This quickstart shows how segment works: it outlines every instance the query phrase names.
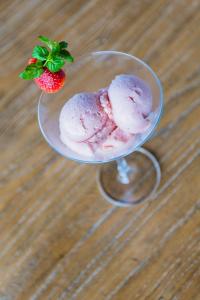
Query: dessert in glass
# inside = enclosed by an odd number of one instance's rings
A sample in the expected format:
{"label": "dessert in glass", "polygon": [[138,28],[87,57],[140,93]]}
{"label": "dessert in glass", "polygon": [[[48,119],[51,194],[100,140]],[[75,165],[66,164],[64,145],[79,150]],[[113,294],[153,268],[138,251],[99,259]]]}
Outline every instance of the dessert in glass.
{"label": "dessert in glass", "polygon": [[101,164],[97,176],[98,187],[102,195],[113,204],[120,206],[131,206],[150,198],[155,192],[160,182],[161,174],[159,163],[152,153],[141,147],[151,136],[159,122],[163,107],[163,96],[162,87],[158,78],[151,68],[141,60],[131,55],[115,51],[99,51],[77,58],[75,62],[67,67],[67,81],[64,87],[57,94],[41,94],[38,106],[38,118],[41,131],[49,145],[60,154],[79,163]]}

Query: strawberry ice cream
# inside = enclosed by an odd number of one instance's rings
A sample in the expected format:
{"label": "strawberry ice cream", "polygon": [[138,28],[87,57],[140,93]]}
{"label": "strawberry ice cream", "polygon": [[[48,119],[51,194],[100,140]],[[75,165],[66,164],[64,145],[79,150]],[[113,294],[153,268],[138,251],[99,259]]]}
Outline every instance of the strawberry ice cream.
{"label": "strawberry ice cream", "polygon": [[106,113],[100,103],[99,98],[97,94],[91,93],[82,93],[74,95],[69,101],[68,100],[62,109],[60,116],[60,127],[61,133],[65,134],[72,140],[77,142],[81,142],[85,141],[94,136],[97,132],[101,131],[104,127],[108,118]]}
{"label": "strawberry ice cream", "polygon": [[114,119],[117,126],[121,129],[132,134],[142,133],[149,127],[150,123],[147,117],[151,111],[152,105],[152,98],[151,91],[147,84],[144,81],[137,77],[132,75],[117,75],[110,85],[108,90],[108,94],[112,108],[113,119]]}
{"label": "strawberry ice cream", "polygon": [[61,111],[59,120],[61,141],[70,149],[85,158],[95,158],[100,159],[113,158],[117,156],[122,155],[134,147],[138,135],[146,131],[150,127],[151,123],[147,116],[151,113],[152,99],[151,90],[144,81],[133,75],[117,75],[108,88],[99,90],[97,93],[80,93],[75,95],[65,103]]}

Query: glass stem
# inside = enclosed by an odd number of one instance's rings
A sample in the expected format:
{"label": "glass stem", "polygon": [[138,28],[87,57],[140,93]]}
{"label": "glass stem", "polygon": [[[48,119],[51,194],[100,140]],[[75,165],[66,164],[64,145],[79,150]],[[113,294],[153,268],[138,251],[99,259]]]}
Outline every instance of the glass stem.
{"label": "glass stem", "polygon": [[118,176],[118,180],[123,184],[129,184],[130,180],[129,181],[129,176],[128,176],[130,172],[131,169],[124,158],[119,158],[121,159],[116,160],[117,164]]}

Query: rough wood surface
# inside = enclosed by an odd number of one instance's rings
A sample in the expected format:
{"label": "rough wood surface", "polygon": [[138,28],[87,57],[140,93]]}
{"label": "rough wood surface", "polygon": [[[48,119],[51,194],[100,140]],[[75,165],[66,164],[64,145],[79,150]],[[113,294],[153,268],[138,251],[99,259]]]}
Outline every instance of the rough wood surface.
{"label": "rough wood surface", "polygon": [[[200,162],[199,153],[200,131],[200,72],[199,68],[200,56],[200,2],[196,0],[141,0],[70,0],[49,0],[45,1],[37,0],[2,0],[0,4],[1,18],[1,100],[0,104],[1,112],[0,126],[1,142],[0,241],[0,300],[44,300],[48,299],[93,300],[197,300],[200,296]],[[147,61],[158,74],[164,86],[165,100],[165,112],[157,132],[153,139],[145,146],[156,153],[162,165],[162,182],[154,200],[131,209],[125,208],[121,209],[113,207],[103,200],[98,191],[95,180],[96,167],[76,164],[61,157],[52,151],[42,138],[37,125],[36,110],[39,92],[34,83],[21,81],[17,76],[29,56],[39,34],[43,34],[56,39],[67,39],[75,56],[93,50],[113,49],[130,53]]]}

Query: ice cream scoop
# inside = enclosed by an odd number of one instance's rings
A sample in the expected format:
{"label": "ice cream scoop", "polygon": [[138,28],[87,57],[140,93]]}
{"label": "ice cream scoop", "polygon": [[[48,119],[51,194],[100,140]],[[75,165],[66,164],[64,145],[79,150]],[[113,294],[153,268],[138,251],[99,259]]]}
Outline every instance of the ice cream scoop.
{"label": "ice cream scoop", "polygon": [[61,111],[59,120],[60,124],[60,130],[63,136],[64,132],[67,136],[67,137],[77,142],[84,141],[90,138],[103,128],[108,118],[108,117],[101,105],[98,95],[94,93],[80,93],[75,95],[70,99],[66,102]]}
{"label": "ice cream scoop", "polygon": [[61,111],[59,121],[60,133],[60,137],[63,143],[69,147],[72,150],[81,155],[86,156],[92,156],[101,145],[105,142],[108,137],[116,127],[115,123],[111,120],[106,112],[100,102],[100,97],[103,92],[99,92],[97,93],[80,93],[75,95],[70,99],[66,102]]}
{"label": "ice cream scoop", "polygon": [[126,132],[133,134],[141,133],[145,131],[149,127],[150,123],[147,117],[151,111],[152,105],[152,96],[151,91],[149,87],[146,82],[139,78],[133,75],[117,75],[111,83],[108,89],[108,94],[110,102],[112,109],[112,113],[114,121],[119,128]]}

